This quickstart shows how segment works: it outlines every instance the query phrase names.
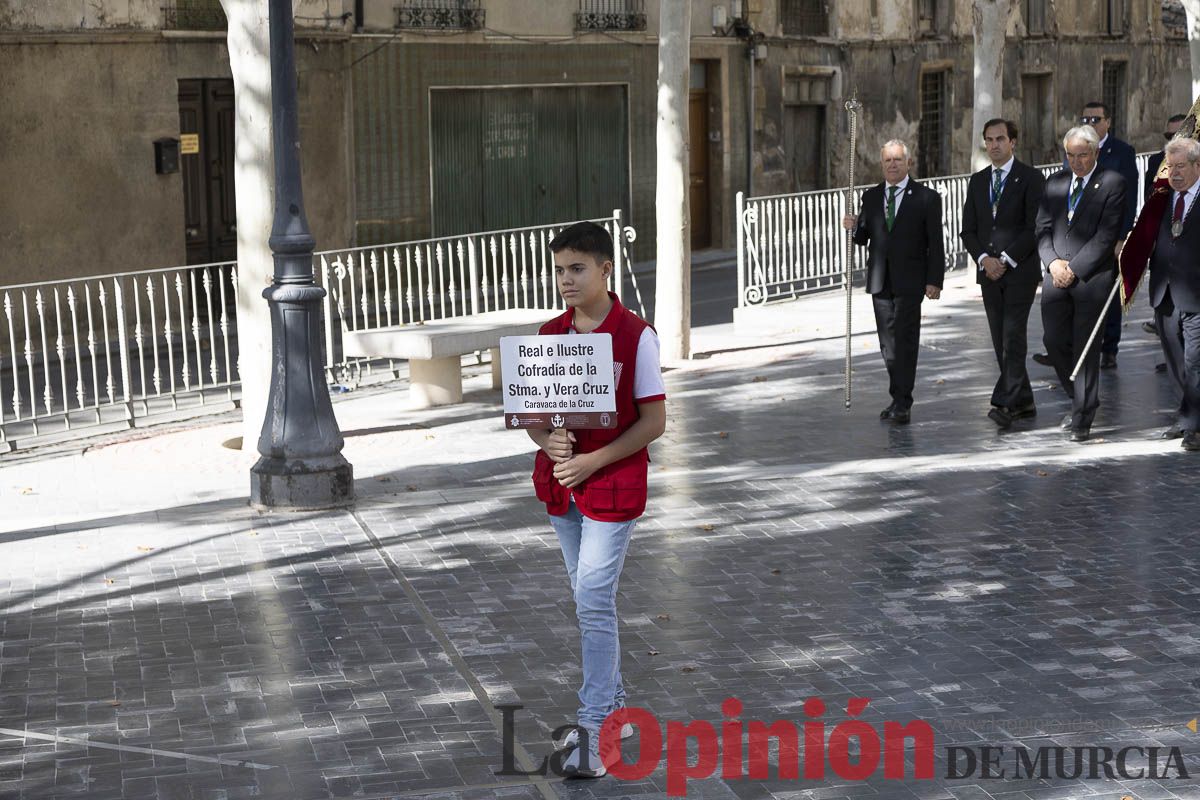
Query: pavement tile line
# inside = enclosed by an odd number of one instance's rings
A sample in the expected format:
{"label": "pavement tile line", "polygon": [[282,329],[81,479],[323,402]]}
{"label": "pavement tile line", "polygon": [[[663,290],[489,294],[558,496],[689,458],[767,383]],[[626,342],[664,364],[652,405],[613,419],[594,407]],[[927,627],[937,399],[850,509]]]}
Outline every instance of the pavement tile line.
{"label": "pavement tile line", "polygon": [[[491,703],[487,693],[479,679],[473,672],[420,595],[358,511],[350,511],[349,515],[368,539],[400,586],[431,634],[438,642],[453,665],[470,688],[476,699],[495,728],[497,734],[503,741],[503,720]],[[546,778],[536,778],[529,781],[514,782],[511,786],[532,783],[546,800],[557,800],[558,796]],[[535,762],[520,742],[513,741],[514,754],[524,772],[532,772],[535,768]],[[431,789],[412,796],[444,793],[446,789]],[[510,784],[496,784],[495,788]]]}
{"label": "pavement tile line", "polygon": [[189,754],[155,748],[146,748],[129,745],[119,745],[95,741],[89,738],[81,738],[42,734],[24,730],[0,728],[0,734],[17,738],[28,738],[57,743],[71,744],[123,752],[131,752],[230,766],[242,767],[259,770],[275,769],[276,765],[269,765],[232,758],[213,757]]}

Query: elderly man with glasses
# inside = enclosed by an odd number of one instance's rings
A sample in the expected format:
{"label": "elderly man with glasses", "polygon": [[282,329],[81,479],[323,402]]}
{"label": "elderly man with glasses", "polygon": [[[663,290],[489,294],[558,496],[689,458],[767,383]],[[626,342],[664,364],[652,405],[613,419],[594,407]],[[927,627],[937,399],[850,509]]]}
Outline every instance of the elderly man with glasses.
{"label": "elderly man with glasses", "polygon": [[1087,125],[1072,128],[1062,140],[1069,166],[1048,179],[1035,222],[1039,256],[1046,269],[1042,290],[1043,341],[1062,386],[1072,399],[1072,410],[1062,422],[1075,442],[1087,440],[1099,404],[1099,352],[1094,345],[1088,349],[1081,374],[1073,382],[1070,376],[1081,356],[1113,286],[1117,270],[1115,245],[1126,202],[1127,182],[1120,173],[1100,167],[1097,162],[1099,137],[1094,129]]}
{"label": "elderly man with glasses", "polygon": [[[1104,102],[1087,102],[1078,120],[1078,125],[1091,127],[1099,138],[1097,154],[1099,168],[1119,173],[1125,178],[1126,194],[1124,211],[1119,221],[1114,250],[1117,255],[1135,221],[1137,204],[1136,191],[1138,176],[1135,151],[1132,146],[1111,133],[1112,118],[1109,107]],[[1100,349],[1101,353],[1100,368],[1111,369],[1117,367],[1117,357],[1122,327],[1122,315],[1120,303],[1112,303],[1109,309],[1102,334]],[[1037,353],[1033,360],[1045,365],[1051,365],[1051,356]],[[1064,169],[1070,169],[1068,161],[1064,159]]]}
{"label": "elderly man with glasses", "polygon": [[1181,138],[1166,144],[1165,155],[1169,181],[1172,191],[1167,211],[1163,214],[1150,263],[1150,301],[1155,310],[1157,328],[1170,375],[1181,396],[1177,422],[1162,434],[1163,439],[1183,438],[1182,447],[1189,451],[1200,451],[1200,223],[1192,213],[1200,183],[1200,142],[1189,138]]}

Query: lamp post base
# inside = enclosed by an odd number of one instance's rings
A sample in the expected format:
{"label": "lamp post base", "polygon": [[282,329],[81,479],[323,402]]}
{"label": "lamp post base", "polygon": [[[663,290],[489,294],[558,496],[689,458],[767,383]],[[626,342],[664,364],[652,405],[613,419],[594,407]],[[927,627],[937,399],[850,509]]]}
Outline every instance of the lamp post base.
{"label": "lamp post base", "polygon": [[263,457],[251,468],[250,506],[262,510],[309,511],[343,507],[353,504],[354,498],[352,466],[340,453],[330,457],[307,459],[302,458],[282,459]]}

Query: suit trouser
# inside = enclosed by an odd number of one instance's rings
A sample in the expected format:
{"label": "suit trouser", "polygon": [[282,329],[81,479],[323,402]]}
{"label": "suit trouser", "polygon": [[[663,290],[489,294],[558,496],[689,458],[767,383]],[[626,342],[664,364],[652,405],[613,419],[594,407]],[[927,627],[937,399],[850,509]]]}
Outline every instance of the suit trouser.
{"label": "suit trouser", "polygon": [[1155,309],[1155,320],[1170,376],[1181,396],[1178,414],[1178,427],[1186,431],[1200,430],[1200,314],[1180,311],[1173,303],[1168,289],[1163,300]]}
{"label": "suit trouser", "polygon": [[997,282],[984,277],[981,290],[991,336],[1000,372],[991,397],[991,405],[1000,407],[1023,408],[1033,405],[1034,397],[1026,367],[1027,345],[1027,322],[1038,284],[1027,280],[1019,283],[1012,280],[1013,274],[1009,274]]}
{"label": "suit trouser", "polygon": [[1061,385],[1072,398],[1072,427],[1090,427],[1099,404],[1099,364],[1101,353],[1099,342],[1094,342],[1088,353],[1078,380],[1072,381],[1070,376],[1089,338],[1112,288],[1115,277],[1113,270],[1105,270],[1086,281],[1078,280],[1066,290],[1054,287],[1049,274],[1044,280],[1041,308],[1044,333],[1043,341],[1058,376]]}
{"label": "suit trouser", "polygon": [[1118,297],[1110,306],[1106,316],[1102,332],[1102,340],[1100,349],[1103,354],[1117,355],[1122,331],[1122,322],[1123,314]]}
{"label": "suit trouser", "polygon": [[909,410],[913,403],[913,393],[919,346],[922,294],[912,295],[894,295],[886,291],[872,295],[875,318],[881,351],[889,377],[889,393],[895,406],[902,410]]}

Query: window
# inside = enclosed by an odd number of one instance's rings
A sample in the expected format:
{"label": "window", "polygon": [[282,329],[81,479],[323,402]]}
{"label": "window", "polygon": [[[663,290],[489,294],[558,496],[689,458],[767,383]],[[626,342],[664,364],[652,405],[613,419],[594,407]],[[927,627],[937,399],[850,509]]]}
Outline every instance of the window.
{"label": "window", "polygon": [[227,21],[219,0],[176,0],[163,6],[164,28],[170,30],[223,30],[227,28]]}
{"label": "window", "polygon": [[1124,118],[1126,95],[1125,89],[1126,83],[1126,62],[1104,62],[1102,73],[1102,85],[1103,101],[1109,109],[1110,118],[1110,130],[1115,131]]}
{"label": "window", "polygon": [[484,26],[485,12],[480,6],[479,0],[406,0],[395,7],[397,28],[407,28],[477,30]]}
{"label": "window", "polygon": [[1048,34],[1046,0],[1023,0],[1022,11],[1028,35],[1033,36]]}
{"label": "window", "polygon": [[781,0],[781,14],[784,35],[815,36],[824,36],[829,34],[828,10],[824,0]]}
{"label": "window", "polygon": [[1022,75],[1022,119],[1018,143],[1020,157],[1028,163],[1036,165],[1062,161],[1062,153],[1056,140],[1054,127],[1055,117],[1055,105],[1052,74],[1043,74]]}
{"label": "window", "polygon": [[916,16],[917,24],[916,28],[918,33],[934,33],[937,29],[937,20],[938,4],[937,0],[916,0]]}
{"label": "window", "polygon": [[643,0],[580,0],[580,6],[576,16],[576,30],[582,31],[593,30],[620,30],[641,31],[646,29],[646,19]]}
{"label": "window", "polygon": [[927,71],[921,76],[920,93],[921,116],[918,127],[918,168],[921,177],[933,177],[949,174],[948,139],[949,128],[947,114],[949,106],[949,70]]}
{"label": "window", "polygon": [[1104,27],[1102,32],[1111,35],[1123,35],[1126,31],[1126,19],[1127,13],[1126,4],[1127,0],[1100,0],[1104,11]]}

